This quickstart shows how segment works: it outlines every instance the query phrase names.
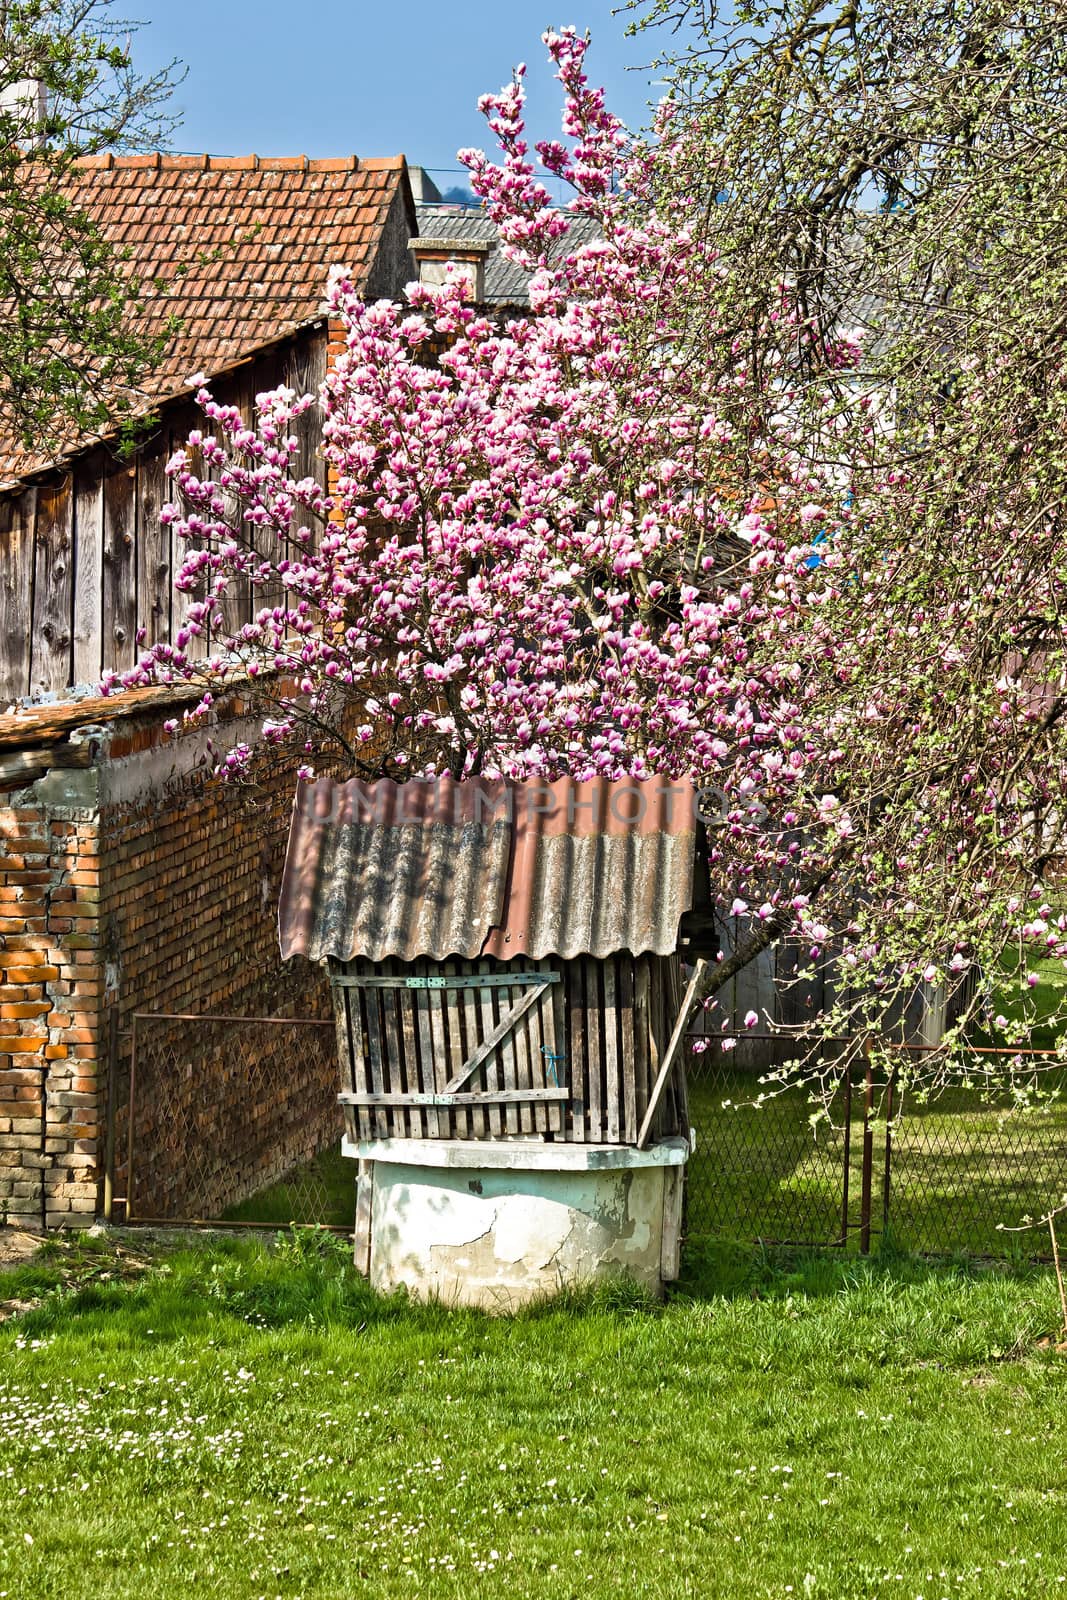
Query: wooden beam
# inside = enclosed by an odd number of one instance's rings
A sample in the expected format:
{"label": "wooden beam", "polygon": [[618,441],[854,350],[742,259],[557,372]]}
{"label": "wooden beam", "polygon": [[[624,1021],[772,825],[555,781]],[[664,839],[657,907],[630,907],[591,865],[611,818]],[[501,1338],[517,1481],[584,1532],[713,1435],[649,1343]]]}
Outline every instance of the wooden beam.
{"label": "wooden beam", "polygon": [[72,682],[73,583],[73,552],[72,548],[74,501],[72,478],[67,474],[58,483],[43,485],[38,489],[35,542],[34,610],[31,645],[31,686],[33,692],[65,690]]}
{"label": "wooden beam", "polygon": [[446,1092],[434,1093],[385,1093],[379,1094],[343,1093],[338,1096],[340,1104],[360,1107],[410,1107],[414,1106],[451,1107],[485,1106],[495,1104],[517,1104],[528,1101],[563,1101],[569,1098],[569,1090],[565,1088],[523,1089],[452,1094]]}
{"label": "wooden beam", "polygon": [[698,1000],[708,964],[704,958],[699,958],[695,965],[651,1094],[646,1112],[638,1134],[637,1148],[645,1148],[658,1105],[680,1051],[687,1024]]}
{"label": "wooden beam", "polygon": [[30,641],[32,629],[34,558],[34,532],[37,496],[37,488],[28,488],[15,499],[0,503],[0,707],[30,692]]}

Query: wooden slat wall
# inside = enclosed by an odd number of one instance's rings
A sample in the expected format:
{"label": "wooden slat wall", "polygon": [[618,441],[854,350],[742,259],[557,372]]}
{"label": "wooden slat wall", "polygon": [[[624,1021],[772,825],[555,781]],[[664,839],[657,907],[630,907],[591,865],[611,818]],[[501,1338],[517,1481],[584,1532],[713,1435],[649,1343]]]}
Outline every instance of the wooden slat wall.
{"label": "wooden slat wall", "polygon": [[[569,1102],[517,1101],[480,1106],[414,1107],[390,1105],[345,1108],[351,1138],[545,1139],[634,1145],[662,1054],[665,1050],[683,994],[677,958],[621,953],[606,960],[483,962],[351,962],[334,970],[348,977],[463,976],[539,969],[560,971],[562,981],[548,985],[462,1089],[475,1092],[570,1089]],[[528,988],[524,985],[462,990],[381,988],[356,984],[335,988],[345,1088],[363,1094],[440,1093]],[[683,1063],[663,1102],[654,1134],[664,1138],[687,1127]]]}
{"label": "wooden slat wall", "polygon": [[[0,710],[17,698],[76,685],[96,685],[105,671],[128,671],[145,647],[175,638],[191,599],[173,592],[173,577],[183,554],[159,515],[171,492],[164,468],[171,455],[203,420],[193,405],[185,401],[166,407],[157,430],[128,461],[118,461],[99,446],[77,458],[71,470],[42,478],[39,483],[0,498]],[[325,332],[316,332],[265,355],[213,387],[219,401],[237,405],[250,420],[255,394],[287,382],[301,390],[315,387],[325,373]],[[320,414],[313,408],[300,420],[294,474],[325,481]],[[226,626],[234,631],[264,605],[278,600],[243,583],[225,600]],[[144,646],[137,644],[138,630],[144,631]]]}
{"label": "wooden slat wall", "polygon": [[137,558],[136,525],[138,464],[120,466],[106,475],[103,482],[103,658],[107,668],[123,673],[132,668],[137,659],[136,638]]}
{"label": "wooden slat wall", "polygon": [[34,610],[36,625],[31,634],[31,692],[62,690],[70,684],[72,671],[73,599],[73,557],[72,544],[74,505],[73,486],[69,476],[56,483],[38,488],[34,545]]}
{"label": "wooden slat wall", "polygon": [[30,677],[30,634],[27,629],[27,618],[31,616],[33,602],[34,548],[37,490],[30,488],[17,497],[0,505],[0,658],[0,712],[11,700],[28,693]]}

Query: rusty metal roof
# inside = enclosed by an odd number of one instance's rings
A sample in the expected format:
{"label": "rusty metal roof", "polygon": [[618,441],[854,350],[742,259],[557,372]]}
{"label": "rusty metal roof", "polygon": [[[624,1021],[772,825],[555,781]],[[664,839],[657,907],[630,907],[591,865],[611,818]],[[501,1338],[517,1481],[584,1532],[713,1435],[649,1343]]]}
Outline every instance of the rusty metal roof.
{"label": "rusty metal roof", "polygon": [[692,784],[664,779],[512,782],[442,778],[404,783],[319,780],[298,788],[281,890],[279,927],[282,956],[302,954],[313,959],[413,959],[606,956],[616,951],[671,953],[677,948],[680,916],[693,905],[696,799]]}

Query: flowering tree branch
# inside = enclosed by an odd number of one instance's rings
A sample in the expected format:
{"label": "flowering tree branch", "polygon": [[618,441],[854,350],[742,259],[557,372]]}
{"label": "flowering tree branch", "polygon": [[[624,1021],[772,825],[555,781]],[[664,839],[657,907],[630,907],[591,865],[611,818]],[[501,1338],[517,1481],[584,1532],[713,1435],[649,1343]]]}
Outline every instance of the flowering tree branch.
{"label": "flowering tree branch", "polygon": [[[297,743],[309,763],[332,740],[361,775],[689,775],[724,797],[709,863],[719,915],[739,930],[730,953],[708,971],[707,997],[772,944],[791,942],[803,977],[833,971],[836,997],[812,1023],[825,1034],[891,1036],[932,995],[958,995],[960,1023],[921,1071],[940,1071],[983,1002],[973,975],[995,970],[1009,941],[1019,948],[1020,1020],[995,1019],[1006,1043],[1026,1041],[1037,959],[1067,956],[1064,926],[1043,879],[1062,849],[1065,552],[1060,509],[1047,477],[1031,480],[1034,409],[1012,421],[996,381],[1005,350],[975,345],[945,392],[913,391],[910,411],[873,375],[864,342],[813,314],[787,261],[757,300],[708,219],[715,192],[704,122],[667,105],[649,142],[632,141],[585,78],[586,40],[567,30],[545,36],[564,91],[563,140],[539,146],[541,167],[571,185],[574,211],[596,217],[598,238],[568,249],[568,214],[552,207],[524,140],[522,76],[483,104],[501,159],[465,151],[473,182],[512,253],[531,270],[531,316],[501,322],[468,302],[466,282],[409,288],[407,304],[364,304],[343,276],[330,285],[330,310],[345,326],[346,346],[318,396],[260,395],[254,424],[202,392],[206,424],[173,459],[175,529],[188,550],[177,584],[196,597],[174,645],[157,645],[124,681],[201,680],[209,687],[240,672],[263,703],[266,740]],[[292,479],[295,419],[319,404],[331,487]],[[262,599],[252,621],[227,632],[225,599],[240,584]],[[997,429],[1012,470],[1000,485],[989,443]],[[232,775],[252,757],[242,746],[222,762]]]}

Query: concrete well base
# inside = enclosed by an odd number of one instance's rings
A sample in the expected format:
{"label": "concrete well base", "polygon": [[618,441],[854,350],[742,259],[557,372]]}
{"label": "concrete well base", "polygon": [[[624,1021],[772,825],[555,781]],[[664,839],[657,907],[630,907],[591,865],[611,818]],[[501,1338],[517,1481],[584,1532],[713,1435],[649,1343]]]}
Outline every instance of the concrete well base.
{"label": "concrete well base", "polygon": [[680,1138],[643,1150],[613,1146],[397,1139],[344,1144],[345,1153],[360,1160],[355,1256],[375,1288],[387,1293],[403,1285],[416,1296],[504,1312],[572,1286],[626,1274],[658,1293],[678,1272],[683,1172],[690,1146]]}

